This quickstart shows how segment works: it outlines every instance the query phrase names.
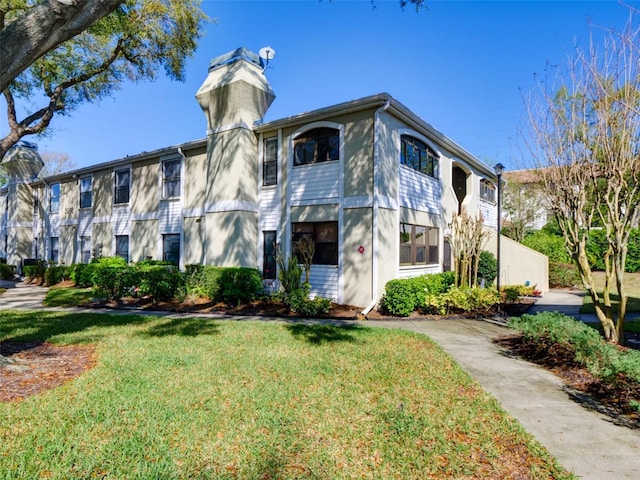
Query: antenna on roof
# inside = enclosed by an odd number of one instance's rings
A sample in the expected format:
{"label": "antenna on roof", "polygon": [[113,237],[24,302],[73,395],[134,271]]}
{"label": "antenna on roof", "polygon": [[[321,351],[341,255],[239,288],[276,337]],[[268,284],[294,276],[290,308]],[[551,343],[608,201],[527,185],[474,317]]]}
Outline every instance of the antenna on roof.
{"label": "antenna on roof", "polygon": [[276,51],[269,46],[266,47],[264,47],[259,50],[259,55],[262,60],[263,66],[263,72],[265,71],[268,65],[270,60],[272,60],[275,56]]}

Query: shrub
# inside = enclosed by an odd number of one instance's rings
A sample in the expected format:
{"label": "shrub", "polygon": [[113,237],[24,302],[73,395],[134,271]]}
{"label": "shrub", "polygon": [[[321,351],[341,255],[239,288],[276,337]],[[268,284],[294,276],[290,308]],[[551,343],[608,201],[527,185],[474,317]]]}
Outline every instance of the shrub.
{"label": "shrub", "polygon": [[13,280],[15,273],[15,266],[6,264],[6,260],[5,262],[0,262],[0,279],[5,280]]}
{"label": "shrub", "polygon": [[439,295],[449,290],[454,282],[455,276],[454,272],[443,272],[435,274],[428,274],[410,278],[390,280],[385,286],[385,292],[380,301],[380,310],[384,313],[396,316],[407,316],[417,309],[425,309],[425,298],[427,294]]}
{"label": "shrub", "polygon": [[160,264],[145,264],[141,266],[127,267],[131,270],[126,287],[137,287],[139,296],[150,296],[154,303],[159,300],[167,300],[173,298],[176,294],[179,288],[184,285],[184,278],[178,268],[172,265]]}
{"label": "shrub", "polygon": [[119,257],[104,257],[92,262],[94,289],[94,294],[99,298],[113,299],[125,296],[129,293],[131,287],[137,283],[131,277],[131,269],[123,258]]}
{"label": "shrub", "polygon": [[224,268],[220,273],[218,280],[220,291],[219,295],[224,302],[231,305],[238,305],[242,303],[247,303],[255,299],[261,292],[263,287],[262,284],[261,273],[258,269],[240,267],[234,268]]}
{"label": "shrub", "polygon": [[291,311],[307,317],[315,317],[325,315],[329,312],[331,301],[321,297],[316,297],[313,299],[309,299],[310,285],[305,283],[298,289],[284,296],[284,301]]}
{"label": "shrub", "polygon": [[482,250],[480,254],[478,266],[478,279],[484,279],[486,284],[487,285],[491,285],[496,278],[497,274],[497,260],[491,252]]}
{"label": "shrub", "polygon": [[[608,243],[606,239],[606,232],[603,230],[592,230],[589,234],[587,245],[587,254],[591,265],[593,269],[602,271],[605,269],[604,260],[604,255],[608,247]],[[626,272],[640,272],[640,229],[632,229],[627,244],[627,254],[625,268]]]}
{"label": "shrub", "polygon": [[92,287],[94,283],[95,263],[88,264],[76,264],[71,267],[70,277],[77,287]]}
{"label": "shrub", "polygon": [[425,311],[432,314],[445,315],[455,313],[462,313],[467,315],[476,316],[488,314],[500,301],[500,296],[496,290],[477,287],[452,287],[449,291],[441,295],[427,294],[425,301]]}
{"label": "shrub", "polygon": [[202,298],[207,298],[213,300],[220,297],[220,293],[219,278],[222,271],[221,267],[206,266],[193,264],[185,266],[185,286],[187,294]]}
{"label": "shrub", "polygon": [[299,289],[300,287],[302,273],[302,268],[298,263],[296,256],[292,255],[285,259],[283,255],[278,251],[276,258],[278,267],[277,276],[283,289],[285,294],[291,293]]}
{"label": "shrub", "polygon": [[607,343],[595,329],[568,316],[555,312],[543,312],[536,315],[526,314],[510,320],[509,326],[521,332],[526,339],[534,342],[542,348],[546,348],[556,344],[563,345],[571,348],[574,353],[575,361],[587,367],[591,373],[598,377],[612,382],[618,374],[622,374],[636,381],[640,381],[640,352],[635,350],[620,350],[614,345]]}
{"label": "shrub", "polygon": [[560,235],[549,233],[544,230],[539,230],[531,233],[524,238],[522,242],[524,245],[548,256],[550,262],[555,262],[567,264],[571,262],[571,258],[565,246],[564,238]]}
{"label": "shrub", "polygon": [[579,284],[581,280],[576,265],[553,262],[549,262],[549,283],[551,287],[572,287]]}
{"label": "shrub", "polygon": [[42,278],[43,280],[46,270],[46,265],[43,261],[39,260],[34,264],[23,266],[23,272],[24,276],[33,279]]}
{"label": "shrub", "polygon": [[66,266],[49,266],[46,270],[44,275],[44,279],[45,285],[51,286],[66,280],[70,279],[71,275],[71,268]]}

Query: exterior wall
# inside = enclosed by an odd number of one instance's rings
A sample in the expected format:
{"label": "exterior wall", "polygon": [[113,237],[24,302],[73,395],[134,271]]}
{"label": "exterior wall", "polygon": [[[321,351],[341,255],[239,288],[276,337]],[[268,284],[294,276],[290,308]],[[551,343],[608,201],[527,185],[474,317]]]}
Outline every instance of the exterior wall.
{"label": "exterior wall", "polygon": [[[537,286],[537,289],[544,293],[549,292],[548,273],[548,257],[536,251],[514,241],[505,236],[501,235],[501,256],[500,275],[501,285],[506,285],[523,284],[527,281]],[[485,249],[497,255],[497,236],[495,231],[491,230],[491,235],[488,240],[487,245]]]}
{"label": "exterior wall", "polygon": [[114,234],[113,233],[113,225],[109,222],[105,222],[101,223],[92,223],[92,241],[94,252],[98,255],[105,257],[113,256],[115,253],[115,249],[113,243]]}
{"label": "exterior wall", "polygon": [[206,213],[207,240],[206,251],[207,264],[225,267],[230,266],[256,267],[258,263],[256,256],[255,241],[258,237],[257,226],[257,214],[253,212],[233,211]]}
{"label": "exterior wall", "polygon": [[153,158],[142,162],[132,164],[130,198],[130,209],[131,215],[135,218],[143,217],[145,220],[157,214],[159,200],[160,198],[161,181],[162,175],[159,163],[157,158]]}
{"label": "exterior wall", "polygon": [[365,306],[370,303],[373,295],[373,275],[372,268],[374,251],[373,250],[373,210],[370,208],[344,209],[344,223],[343,228],[345,232],[342,250],[344,277],[344,297],[350,304],[358,306]]}
{"label": "exterior wall", "polygon": [[[144,220],[140,221],[135,221],[131,222],[131,229],[129,243],[129,257],[130,261],[137,262],[148,259],[161,260],[162,252],[161,240],[159,236],[158,227],[158,222],[154,220]],[[117,235],[117,232],[112,235]]]}
{"label": "exterior wall", "polygon": [[184,219],[183,230],[184,247],[182,252],[183,260],[185,265],[194,264],[206,264],[205,252],[207,243],[205,218],[201,217],[190,217]]}
{"label": "exterior wall", "polygon": [[93,172],[93,208],[94,216],[100,219],[110,219],[113,205],[113,171],[111,168],[107,170],[101,170]]}

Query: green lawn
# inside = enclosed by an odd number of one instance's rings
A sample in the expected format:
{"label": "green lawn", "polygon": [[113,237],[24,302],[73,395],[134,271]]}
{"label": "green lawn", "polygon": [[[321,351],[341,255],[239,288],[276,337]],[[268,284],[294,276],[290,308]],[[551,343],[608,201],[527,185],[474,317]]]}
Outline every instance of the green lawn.
{"label": "green lawn", "polygon": [[0,319],[0,340],[47,340],[57,344],[96,343],[98,356],[97,366],[65,386],[0,407],[0,479],[46,478],[163,479],[211,478],[216,479],[328,479],[377,478],[381,479],[472,478],[572,478],[512,419],[437,346],[421,335],[371,328],[183,318],[162,318],[36,311],[3,313]]}
{"label": "green lawn", "polygon": [[[625,273],[625,289],[628,297],[627,310],[629,312],[640,312],[640,273]],[[595,313],[591,297],[588,294],[584,296],[583,305],[581,308],[580,313]],[[604,287],[604,276],[603,272],[594,272],[595,283],[601,294]],[[617,308],[619,297],[614,285],[611,296],[613,307]]]}
{"label": "green lawn", "polygon": [[93,297],[94,297],[92,288],[59,287],[55,286],[50,288],[43,302],[44,306],[56,307],[81,306],[90,303]]}

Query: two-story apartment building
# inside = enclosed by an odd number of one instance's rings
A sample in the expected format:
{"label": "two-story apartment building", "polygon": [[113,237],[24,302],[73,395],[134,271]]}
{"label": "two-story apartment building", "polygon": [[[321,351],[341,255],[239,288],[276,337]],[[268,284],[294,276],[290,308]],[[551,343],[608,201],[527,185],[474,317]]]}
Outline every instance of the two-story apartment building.
{"label": "two-story apartment building", "polygon": [[[490,168],[389,95],[384,93],[265,123],[261,120],[275,97],[264,74],[260,57],[243,48],[211,60],[208,76],[195,96],[207,118],[207,138],[132,156],[33,181],[39,165],[31,150],[28,156],[16,153],[7,162],[15,172],[9,185],[0,192],[0,206],[5,204],[0,231],[0,255],[17,264],[23,258],[40,258],[69,264],[89,261],[92,257],[119,255],[133,262],[148,259],[172,260],[182,267],[188,264],[258,267],[267,281],[276,279],[276,248],[289,255],[297,238],[311,237],[316,247],[310,281],[313,293],[361,307],[376,304],[388,279],[442,271],[451,267],[448,225],[454,213],[465,209],[472,214],[482,214],[488,227],[496,228],[495,175]],[[533,265],[543,260],[527,251]]]}

